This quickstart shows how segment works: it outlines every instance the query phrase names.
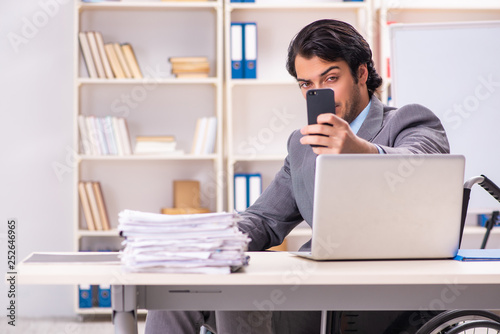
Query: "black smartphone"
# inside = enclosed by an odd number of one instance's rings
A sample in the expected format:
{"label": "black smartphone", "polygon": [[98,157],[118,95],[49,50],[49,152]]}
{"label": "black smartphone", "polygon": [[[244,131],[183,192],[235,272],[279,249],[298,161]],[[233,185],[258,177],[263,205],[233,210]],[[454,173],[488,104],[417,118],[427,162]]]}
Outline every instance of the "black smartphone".
{"label": "black smartphone", "polygon": [[306,96],[307,103],[308,123],[309,125],[317,123],[317,119],[318,115],[325,113],[331,113],[335,114],[335,102],[334,91],[328,88],[326,89],[312,89],[307,91]]}
{"label": "black smartphone", "polygon": [[[312,89],[307,91],[306,96],[307,105],[308,123],[309,125],[313,124],[317,124],[317,119],[318,115],[325,113],[331,113],[335,114],[335,105],[334,90],[326,88],[328,89]],[[311,145],[311,147],[323,147],[325,146],[319,145]],[[324,123],[330,126],[332,125],[328,123]]]}

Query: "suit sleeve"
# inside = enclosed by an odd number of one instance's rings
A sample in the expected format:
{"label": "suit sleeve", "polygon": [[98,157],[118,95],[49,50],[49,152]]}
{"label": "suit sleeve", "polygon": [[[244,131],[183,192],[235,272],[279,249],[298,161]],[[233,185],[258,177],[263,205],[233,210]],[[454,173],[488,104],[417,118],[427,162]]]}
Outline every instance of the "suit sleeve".
{"label": "suit sleeve", "polygon": [[401,108],[390,117],[388,117],[387,124],[384,125],[383,132],[390,131],[385,137],[390,138],[389,143],[378,143],[376,139],[372,142],[378,144],[387,154],[445,154],[450,152],[449,145],[445,131],[438,117],[428,109],[420,105],[412,104]]}
{"label": "suit sleeve", "polygon": [[[248,247],[250,251],[257,251],[264,250],[270,247],[281,244],[284,239],[293,228],[303,221],[296,204],[292,183],[292,178],[290,170],[289,156],[284,160],[284,164],[271,183],[253,205],[241,214],[243,220],[238,224],[240,230],[248,234],[251,239]],[[290,146],[290,138],[288,146]]]}

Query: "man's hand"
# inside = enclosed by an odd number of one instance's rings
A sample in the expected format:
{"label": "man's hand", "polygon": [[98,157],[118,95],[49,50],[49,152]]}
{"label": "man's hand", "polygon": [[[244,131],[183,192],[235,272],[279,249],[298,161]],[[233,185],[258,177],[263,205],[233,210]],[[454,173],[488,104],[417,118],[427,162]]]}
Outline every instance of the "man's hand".
{"label": "man's hand", "polygon": [[379,154],[378,150],[375,145],[355,135],[347,122],[334,114],[320,114],[317,119],[318,124],[310,125],[301,128],[301,134],[305,135],[300,139],[302,145],[321,145],[326,147],[312,147],[313,151],[318,155],[323,154],[358,153],[370,153]]}

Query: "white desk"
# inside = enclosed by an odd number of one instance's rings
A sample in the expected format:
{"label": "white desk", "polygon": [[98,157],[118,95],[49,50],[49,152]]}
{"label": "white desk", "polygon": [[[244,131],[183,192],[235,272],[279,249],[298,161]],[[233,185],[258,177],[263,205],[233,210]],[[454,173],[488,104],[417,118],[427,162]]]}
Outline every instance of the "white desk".
{"label": "white desk", "polygon": [[135,312],[136,308],[186,310],[387,310],[500,309],[500,262],[462,262],[451,260],[409,261],[348,261],[316,262],[300,258],[284,252],[250,252],[250,265],[241,272],[225,275],[125,273],[118,264],[45,264],[21,263],[18,267],[18,284],[62,285],[91,284],[112,284],[114,319],[116,333],[136,333]]}

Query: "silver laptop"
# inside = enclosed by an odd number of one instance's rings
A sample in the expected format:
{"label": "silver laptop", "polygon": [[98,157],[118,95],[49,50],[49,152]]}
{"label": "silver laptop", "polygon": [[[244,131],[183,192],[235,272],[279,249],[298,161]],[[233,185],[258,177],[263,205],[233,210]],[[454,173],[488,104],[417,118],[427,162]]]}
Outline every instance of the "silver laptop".
{"label": "silver laptop", "polygon": [[465,159],[462,155],[381,155],[354,154],[350,155],[319,155],[316,164],[311,253],[297,253],[318,260],[393,259],[417,259],[450,258],[455,256],[459,246]]}

